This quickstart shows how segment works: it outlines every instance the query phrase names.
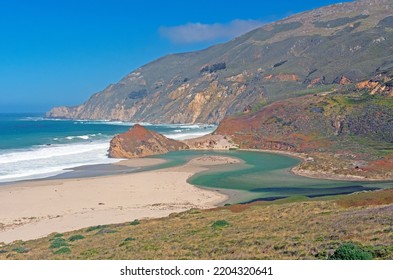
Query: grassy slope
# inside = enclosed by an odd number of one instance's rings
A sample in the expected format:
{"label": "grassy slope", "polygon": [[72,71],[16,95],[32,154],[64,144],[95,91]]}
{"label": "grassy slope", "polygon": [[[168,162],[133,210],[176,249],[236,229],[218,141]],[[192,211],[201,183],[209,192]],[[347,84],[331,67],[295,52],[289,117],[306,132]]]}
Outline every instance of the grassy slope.
{"label": "grassy slope", "polygon": [[389,259],[393,258],[393,189],[318,200],[309,200],[298,198],[270,203],[260,203],[249,205],[236,205],[204,211],[192,210],[164,218],[80,230],[68,233],[55,235],[36,240],[25,242],[19,241],[0,248],[0,259],[317,259],[325,259],[342,243],[350,241],[360,244],[373,253],[375,258]]}

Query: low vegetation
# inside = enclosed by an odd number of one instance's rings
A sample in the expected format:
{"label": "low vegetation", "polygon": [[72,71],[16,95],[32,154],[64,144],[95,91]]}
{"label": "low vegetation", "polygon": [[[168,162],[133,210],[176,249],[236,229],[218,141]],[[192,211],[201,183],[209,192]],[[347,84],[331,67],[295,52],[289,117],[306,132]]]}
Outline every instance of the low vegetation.
{"label": "low vegetation", "polygon": [[69,246],[69,245],[65,239],[60,237],[57,237],[53,239],[52,238],[50,248],[54,249],[55,248],[59,248],[65,246]]}
{"label": "low vegetation", "polygon": [[100,230],[106,228],[106,226],[104,225],[96,225],[98,226],[93,226],[86,229],[86,232],[88,232]]}
{"label": "low vegetation", "polygon": [[130,225],[139,225],[140,223],[141,222],[137,219],[133,220],[135,221],[130,222]]}
{"label": "low vegetation", "polygon": [[68,241],[72,242],[86,238],[82,235],[78,234],[76,235],[74,235],[69,238]]}
{"label": "low vegetation", "polygon": [[27,253],[29,250],[24,247],[20,246],[14,248],[11,250],[17,253]]}
{"label": "low vegetation", "polygon": [[329,258],[329,259],[334,260],[369,260],[373,259],[373,257],[371,253],[355,244],[351,243],[347,243],[340,245],[335,251]]}
{"label": "low vegetation", "polygon": [[300,197],[268,202],[261,202],[242,205],[236,204],[208,210],[200,210],[194,209],[181,213],[172,214],[165,218],[144,220],[137,225],[129,223],[93,227],[59,235],[54,234],[44,238],[25,242],[19,241],[0,247],[0,259],[325,259],[393,259],[393,189],[383,191],[367,192],[343,196],[329,197],[322,199],[309,199]]}
{"label": "low vegetation", "polygon": [[57,255],[62,254],[71,253],[71,249],[67,247],[62,247],[62,248],[53,252],[53,254]]}
{"label": "low vegetation", "polygon": [[212,228],[215,229],[220,229],[224,227],[229,226],[229,222],[228,222],[224,220],[217,220],[219,221],[215,221],[212,225]]}

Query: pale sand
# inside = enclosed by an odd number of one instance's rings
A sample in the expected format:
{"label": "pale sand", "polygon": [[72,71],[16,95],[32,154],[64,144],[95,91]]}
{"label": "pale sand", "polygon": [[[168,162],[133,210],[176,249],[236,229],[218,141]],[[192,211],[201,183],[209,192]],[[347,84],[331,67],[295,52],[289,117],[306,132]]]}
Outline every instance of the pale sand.
{"label": "pale sand", "polygon": [[130,167],[135,167],[139,168],[143,167],[152,166],[164,163],[167,161],[165,159],[153,158],[134,158],[132,159],[126,159],[112,164],[117,165],[118,165]]}
{"label": "pale sand", "polygon": [[[0,242],[8,243],[17,240],[28,240],[42,237],[54,232],[65,232],[95,225],[127,222],[137,219],[162,217],[174,212],[179,212],[194,208],[206,209],[214,207],[224,202],[229,197],[217,191],[198,188],[191,185],[186,182],[188,178],[196,173],[207,169],[212,165],[216,165],[241,162],[236,159],[220,156],[205,156],[191,161],[183,166],[179,167],[129,174],[90,178],[38,181],[20,183],[0,188]],[[135,166],[135,160],[121,163]],[[138,162],[145,167],[148,163],[142,159]],[[149,163],[156,164],[157,160]]]}

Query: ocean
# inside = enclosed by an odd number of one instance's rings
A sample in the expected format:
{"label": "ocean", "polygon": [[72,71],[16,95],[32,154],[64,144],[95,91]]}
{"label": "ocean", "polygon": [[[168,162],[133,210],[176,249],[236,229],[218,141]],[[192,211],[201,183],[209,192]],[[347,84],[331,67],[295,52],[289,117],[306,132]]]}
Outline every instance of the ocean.
{"label": "ocean", "polygon": [[[110,141],[114,135],[127,131],[134,123],[114,121],[66,120],[54,119],[46,119],[43,114],[0,114],[0,183],[32,179],[44,178],[67,172],[72,168],[88,165],[113,163],[120,160],[108,158],[107,153]],[[179,140],[201,136],[213,132],[216,127],[212,125],[196,124],[164,124],[156,125],[148,123],[140,123],[150,129],[156,131],[170,138]]]}

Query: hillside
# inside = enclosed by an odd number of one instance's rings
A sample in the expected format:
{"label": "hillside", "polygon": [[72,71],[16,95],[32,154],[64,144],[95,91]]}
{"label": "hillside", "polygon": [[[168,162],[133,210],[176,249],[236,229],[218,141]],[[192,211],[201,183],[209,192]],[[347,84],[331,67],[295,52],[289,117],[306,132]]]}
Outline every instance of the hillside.
{"label": "hillside", "polygon": [[46,115],[53,118],[106,119],[139,122],[144,121],[158,123],[219,123],[224,117],[244,111],[255,110],[267,104],[292,97],[296,94],[310,94],[338,89],[344,86],[368,79],[381,69],[390,69],[393,65],[393,55],[391,48],[393,41],[393,2],[389,0],[361,0],[356,2],[334,5],[307,12],[264,26],[224,44],[215,45],[205,50],[187,53],[168,55],[135,70],[118,82],[95,94],[82,105],[74,107],[55,107]]}
{"label": "hillside", "polygon": [[25,242],[19,241],[0,247],[0,259],[329,259],[340,245],[350,242],[357,244],[370,258],[381,259],[391,259],[393,255],[392,239],[393,235],[392,221],[393,217],[393,190],[361,193],[321,200],[307,199],[301,197],[284,200],[243,205],[234,205],[208,210],[199,210],[193,209],[186,212],[173,214],[166,218],[134,221],[128,223],[93,227],[62,234],[53,234],[44,238]]}
{"label": "hillside", "polygon": [[287,151],[307,154],[307,160],[293,170],[297,173],[308,176],[321,176],[334,178],[338,176],[346,175],[356,179],[393,179],[393,173],[393,70],[389,69],[376,74],[372,79],[360,82],[355,85],[348,85],[340,90],[310,95],[301,95],[284,100],[274,102],[257,110],[226,117],[213,134],[230,137],[242,149],[262,149]]}

